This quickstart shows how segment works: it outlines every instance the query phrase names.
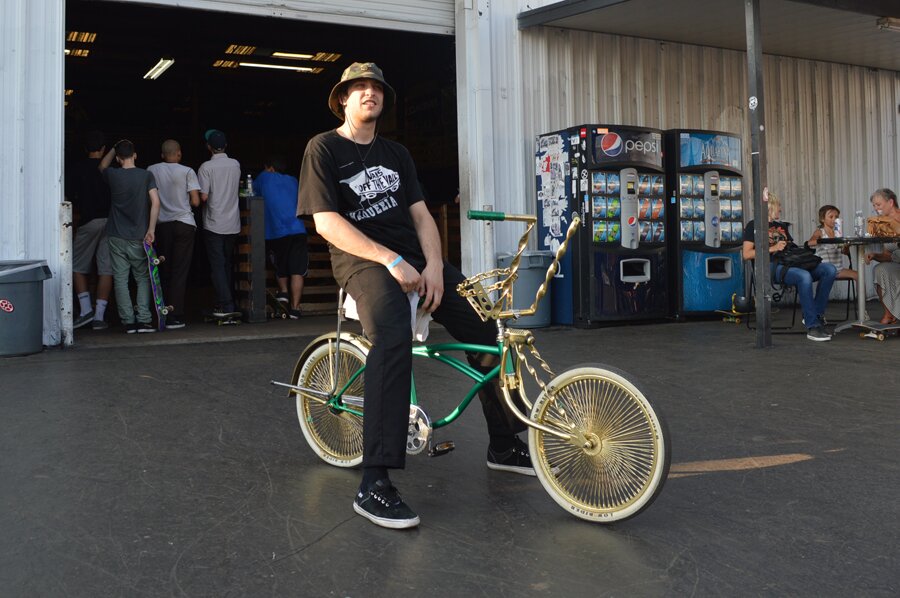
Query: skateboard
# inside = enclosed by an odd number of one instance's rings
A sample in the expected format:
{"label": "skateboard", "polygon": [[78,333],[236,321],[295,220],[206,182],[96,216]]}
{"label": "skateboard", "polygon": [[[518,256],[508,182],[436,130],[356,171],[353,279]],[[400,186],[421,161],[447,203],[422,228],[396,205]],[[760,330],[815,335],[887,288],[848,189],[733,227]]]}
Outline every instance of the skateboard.
{"label": "skateboard", "polygon": [[158,328],[159,332],[165,330],[166,315],[174,308],[165,304],[163,296],[158,267],[165,259],[164,255],[158,257],[152,245],[144,241],[143,246],[147,258],[150,281],[154,307],[157,314]]}
{"label": "skateboard", "polygon": [[204,314],[204,322],[208,323],[213,322],[220,326],[225,325],[237,325],[241,324],[241,312],[236,311],[226,313],[220,316],[213,315],[212,313],[208,313]]}
{"label": "skateboard", "polygon": [[725,322],[739,324],[742,322],[741,318],[752,314],[752,312],[743,312],[720,310],[715,310],[715,313],[722,315],[722,321]]}
{"label": "skateboard", "polygon": [[275,294],[271,291],[267,289],[266,291],[267,295],[267,313],[270,319],[278,318],[283,319],[289,319],[290,315],[286,303],[278,300]]}
{"label": "skateboard", "polygon": [[891,324],[883,324],[872,321],[868,321],[860,323],[852,323],[853,327],[860,329],[860,338],[874,338],[880,341],[884,341],[889,336],[896,336],[900,330],[900,322],[896,322]]}

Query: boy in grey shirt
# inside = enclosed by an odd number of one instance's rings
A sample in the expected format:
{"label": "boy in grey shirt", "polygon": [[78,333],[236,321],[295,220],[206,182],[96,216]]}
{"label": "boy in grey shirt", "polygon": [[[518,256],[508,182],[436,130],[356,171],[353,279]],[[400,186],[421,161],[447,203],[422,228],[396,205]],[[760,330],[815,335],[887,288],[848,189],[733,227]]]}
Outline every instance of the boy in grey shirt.
{"label": "boy in grey shirt", "polygon": [[[155,332],[149,307],[152,300],[146,254],[143,247],[144,242],[153,244],[160,205],[155,180],[151,173],[135,166],[136,154],[133,143],[127,140],[121,140],[103,157],[98,167],[110,189],[111,205],[107,226],[107,231],[115,294],[118,312],[127,333]],[[136,304],[137,317],[129,290],[129,275],[134,278],[137,288]],[[109,169],[114,156],[121,168]]]}

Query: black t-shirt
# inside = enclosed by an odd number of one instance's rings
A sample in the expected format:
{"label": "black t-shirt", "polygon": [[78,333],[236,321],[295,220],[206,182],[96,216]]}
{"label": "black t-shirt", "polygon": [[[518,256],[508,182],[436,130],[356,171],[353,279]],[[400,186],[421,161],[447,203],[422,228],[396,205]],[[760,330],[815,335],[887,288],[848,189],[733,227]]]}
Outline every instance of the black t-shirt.
{"label": "black t-shirt", "polygon": [[67,199],[72,202],[79,214],[79,224],[82,225],[94,219],[108,218],[110,207],[110,191],[98,169],[100,158],[86,158],[72,164],[67,175],[66,188]]}
{"label": "black t-shirt", "polygon": [[[423,200],[412,158],[404,146],[392,141],[378,137],[369,145],[358,145],[332,130],[314,137],[307,145],[301,167],[298,203],[298,216],[314,214],[318,212],[337,212],[369,238],[397,253],[419,271],[425,267],[425,258],[409,210],[410,205]],[[364,268],[382,265],[346,253],[330,244],[334,277],[342,286],[356,272]]]}
{"label": "black t-shirt", "polygon": [[[793,243],[793,239],[789,231],[790,223],[779,221],[769,221],[768,238],[770,247],[783,240],[787,240],[788,244]],[[743,235],[743,241],[748,242],[755,243],[755,230],[754,219],[746,224]]]}

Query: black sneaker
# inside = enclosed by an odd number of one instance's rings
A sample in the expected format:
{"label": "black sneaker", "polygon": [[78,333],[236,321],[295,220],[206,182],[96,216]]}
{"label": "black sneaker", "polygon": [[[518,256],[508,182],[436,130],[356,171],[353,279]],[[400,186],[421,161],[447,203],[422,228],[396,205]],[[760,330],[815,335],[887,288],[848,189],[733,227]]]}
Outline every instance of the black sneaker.
{"label": "black sneaker", "polygon": [[85,326],[89,324],[93,321],[94,317],[94,311],[92,310],[83,314],[76,318],[73,322],[73,329],[77,329]]}
{"label": "black sneaker", "polygon": [[289,312],[289,318],[293,320],[295,320],[300,319],[300,318],[302,314],[300,309],[290,309]]}
{"label": "black sneaker", "polygon": [[288,293],[282,292],[277,292],[276,295],[276,299],[280,302],[285,303],[289,303],[289,297]]}
{"label": "black sneaker", "polygon": [[420,519],[403,501],[399,493],[389,480],[378,480],[371,486],[367,492],[359,491],[352,505],[355,511],[375,524],[384,527],[394,529],[402,529],[414,527],[420,523]]}
{"label": "black sneaker", "polygon": [[125,326],[125,332],[128,334],[133,334],[138,332],[138,324],[134,323],[126,323]]}
{"label": "black sneaker", "polygon": [[185,323],[177,318],[167,317],[166,322],[166,328],[171,329],[179,329],[185,327]]}
{"label": "black sneaker", "polygon": [[502,452],[494,452],[489,445],[487,453],[487,467],[493,470],[513,472],[525,475],[536,476],[531,460],[527,445],[516,436],[514,446],[509,450]]}
{"label": "black sneaker", "polygon": [[148,323],[138,323],[135,325],[137,333],[152,333],[156,332],[156,328],[152,324]]}
{"label": "black sneaker", "polygon": [[809,340],[820,342],[827,341],[831,341],[831,335],[829,335],[821,325],[808,329],[807,336]]}

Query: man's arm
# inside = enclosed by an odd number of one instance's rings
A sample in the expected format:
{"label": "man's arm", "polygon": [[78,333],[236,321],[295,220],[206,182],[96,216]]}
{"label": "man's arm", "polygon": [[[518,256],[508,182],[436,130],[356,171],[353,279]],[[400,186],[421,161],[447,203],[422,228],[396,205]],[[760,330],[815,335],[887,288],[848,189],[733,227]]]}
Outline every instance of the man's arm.
{"label": "man's arm", "polygon": [[148,194],[150,199],[151,206],[150,210],[149,225],[144,240],[149,243],[153,243],[155,239],[155,229],[160,208],[160,203],[157,189],[154,188],[149,190]]}
{"label": "man's arm", "polygon": [[[397,253],[372,240],[351,224],[337,212],[318,212],[313,215],[317,233],[334,246],[349,254],[381,264],[387,267],[399,257]],[[416,289],[419,283],[419,273],[405,261],[401,261],[388,270],[397,281],[405,293]]]}
{"label": "man's arm", "polygon": [[424,300],[421,305],[427,312],[433,312],[440,304],[444,292],[443,283],[443,258],[441,252],[440,238],[437,226],[424,201],[420,201],[410,206],[410,214],[414,224],[420,244],[426,259],[426,266],[422,273],[420,282],[417,287],[417,291]]}
{"label": "man's arm", "polygon": [[100,162],[98,166],[98,171],[102,172],[107,169],[110,165],[115,155],[115,147],[113,147],[104,155]]}
{"label": "man's arm", "polygon": [[190,205],[195,208],[199,207],[201,202],[200,195],[198,190],[192,190],[189,192],[190,200]]}

